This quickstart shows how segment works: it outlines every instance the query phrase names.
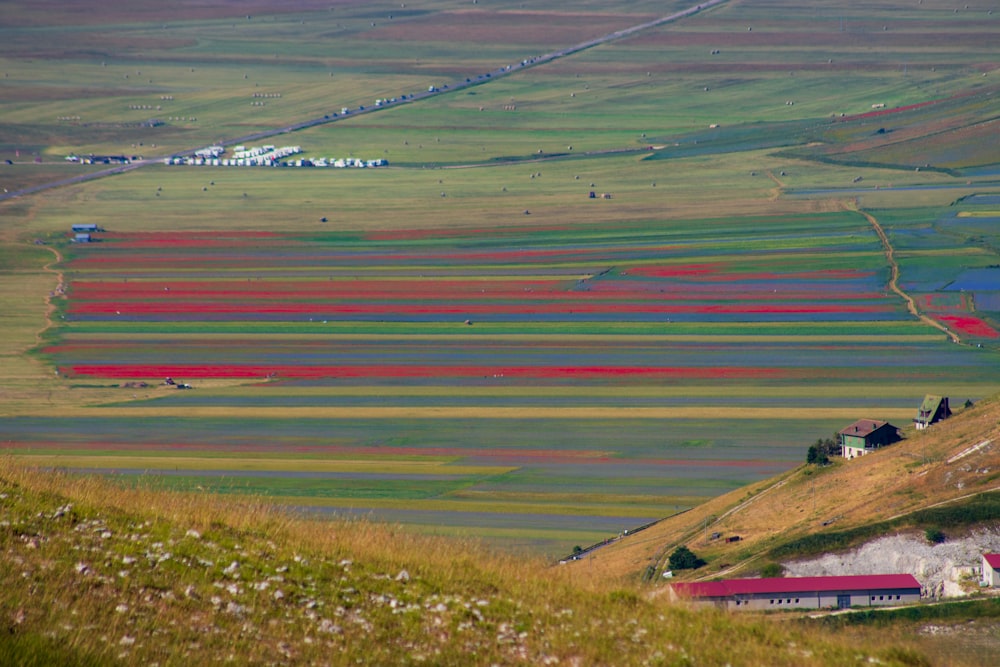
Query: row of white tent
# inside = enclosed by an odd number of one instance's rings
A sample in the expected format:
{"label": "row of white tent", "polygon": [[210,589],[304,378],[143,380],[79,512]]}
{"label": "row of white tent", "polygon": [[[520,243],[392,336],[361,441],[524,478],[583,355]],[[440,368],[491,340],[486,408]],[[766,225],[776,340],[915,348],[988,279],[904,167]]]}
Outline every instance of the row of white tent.
{"label": "row of white tent", "polygon": [[242,145],[234,146],[232,157],[223,157],[226,151],[223,145],[212,145],[198,150],[191,156],[172,156],[164,159],[164,163],[169,165],[216,166],[235,166],[239,167],[258,166],[328,167],[337,168],[367,168],[388,166],[388,161],[384,159],[363,160],[354,158],[332,158],[320,157],[308,159],[284,160],[303,151],[300,146],[283,146],[265,145],[257,147],[249,147]]}
{"label": "row of white tent", "polygon": [[236,146],[232,157],[226,158],[221,157],[225,152],[225,147],[216,145],[200,149],[192,156],[174,156],[165,158],[164,163],[170,165],[250,166],[272,166],[277,162],[288,157],[302,152],[301,146],[291,146],[277,147],[269,145],[247,149],[243,146]]}
{"label": "row of white tent", "polygon": [[275,156],[278,158],[285,157],[302,152],[301,146],[286,146],[277,148],[273,145],[266,145],[259,147],[247,147],[240,145],[233,148],[234,152],[231,158],[240,159],[247,159],[260,157]]}
{"label": "row of white tent", "polygon": [[372,168],[388,166],[388,161],[384,158],[369,160],[365,160],[353,158],[325,158],[299,159],[282,162],[281,159],[268,154],[249,158],[209,158],[189,156],[165,158],[164,164],[171,165],[245,167],[262,166],[274,167],[279,166],[304,167],[356,168]]}

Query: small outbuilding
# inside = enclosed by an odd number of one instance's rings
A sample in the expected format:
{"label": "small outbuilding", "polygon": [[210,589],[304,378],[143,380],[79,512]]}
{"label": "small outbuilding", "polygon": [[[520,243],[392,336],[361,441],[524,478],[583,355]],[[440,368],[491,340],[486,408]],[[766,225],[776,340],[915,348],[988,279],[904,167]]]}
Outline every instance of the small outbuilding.
{"label": "small outbuilding", "polygon": [[838,432],[843,458],[850,459],[865,455],[881,447],[892,444],[900,440],[898,429],[887,422],[868,419],[861,419]]}
{"label": "small outbuilding", "polygon": [[918,602],[921,594],[921,584],[910,574],[740,579],[674,584],[670,587],[671,598],[684,599],[700,605],[713,605],[721,608],[741,610],[772,610],[871,607],[906,604]]}
{"label": "small outbuilding", "polygon": [[993,588],[1000,588],[1000,554],[995,553],[991,554],[983,554],[982,559],[982,581],[983,585]]}
{"label": "small outbuilding", "polygon": [[102,231],[97,224],[91,223],[81,223],[77,224],[72,224],[72,232],[91,233]]}
{"label": "small outbuilding", "polygon": [[937,396],[933,395],[926,395],[914,420],[916,430],[922,430],[935,423],[951,416],[948,397]]}

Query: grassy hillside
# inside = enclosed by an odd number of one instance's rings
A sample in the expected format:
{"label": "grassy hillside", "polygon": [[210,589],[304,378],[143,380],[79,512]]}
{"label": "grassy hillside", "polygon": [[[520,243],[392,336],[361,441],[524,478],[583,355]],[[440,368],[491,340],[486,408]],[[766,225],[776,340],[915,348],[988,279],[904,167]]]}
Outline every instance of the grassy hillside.
{"label": "grassy hillside", "polygon": [[101,480],[30,471],[6,459],[0,461],[0,563],[0,616],[5,630],[0,636],[0,663],[21,665],[194,664],[439,664],[680,665],[765,664],[772,665],[927,664],[920,655],[889,642],[853,644],[767,621],[670,606],[665,600],[646,600],[634,586],[572,581],[563,567],[548,567],[534,560],[496,557],[473,545],[421,538],[385,525],[297,521],[255,502],[223,502],[201,495],[179,495],[120,489]]}
{"label": "grassy hillside", "polygon": [[[875,7],[729,1],[665,25],[520,70],[517,63],[686,7],[686,2],[589,2],[558,8],[542,2],[430,0],[402,8],[398,2],[189,2],[169,16],[152,0],[95,8],[81,1],[11,4],[0,37],[0,186],[7,190],[87,172],[88,166],[63,161],[68,153],[155,156],[239,137],[312,119],[331,121],[267,140],[303,146],[305,156],[387,158],[385,169],[245,169],[151,165],[127,173],[0,201],[0,434],[0,447],[33,463],[154,477],[163,488],[259,493],[296,507],[363,514],[556,556],[795,467],[805,445],[860,414],[906,420],[925,390],[976,399],[997,392],[1000,358],[996,155],[988,138],[994,126],[998,19],[983,2],[961,9],[936,1],[887,0]],[[70,243],[70,224],[97,222],[107,229],[98,244]],[[402,94],[408,101],[365,114],[341,112]],[[177,393],[163,378],[192,382],[197,391]],[[433,98],[408,99],[431,86],[448,89]]]}
{"label": "grassy hillside", "polygon": [[[294,0],[95,3],[84,0],[5,2],[0,50],[0,450],[15,458],[0,463],[0,664],[282,664],[927,664],[902,632],[804,629],[675,608],[640,582],[658,576],[671,549],[685,543],[709,562],[692,577],[752,574],[767,563],[847,546],[879,533],[993,516],[999,400],[986,400],[953,421],[866,459],[822,468],[797,467],[810,443],[860,416],[906,422],[926,390],[977,400],[1000,389],[1000,184],[995,143],[999,15],[988,1],[884,0],[877,4],[729,0],[677,21],[520,69],[518,63],[686,8],[700,0],[585,0],[565,6],[518,0]],[[282,128],[266,142],[302,145],[306,157],[386,158],[380,169],[250,169],[167,166],[150,158],[180,152]],[[64,180],[97,168],[63,159],[90,154],[149,158],[142,169],[68,186]],[[542,559],[672,514],[676,515],[566,567]],[[293,520],[264,501],[319,515],[374,516],[409,527]],[[97,222],[99,243],[71,243],[70,225]],[[407,100],[364,114],[342,112],[397,95]],[[426,534],[482,537],[489,544],[446,542]],[[17,190],[46,183],[59,186],[30,195]],[[180,392],[165,377],[195,386]]]}
{"label": "grassy hillside", "polygon": [[[666,564],[666,555],[683,543],[709,563],[699,570],[679,573],[682,577],[701,579],[722,576],[751,576],[767,563],[846,548],[890,532],[941,526],[956,534],[971,526],[1000,518],[1000,397],[992,396],[921,432],[907,426],[903,441],[856,460],[834,459],[830,466],[803,465],[783,475],[728,493],[606,548],[600,548],[572,566],[587,579],[597,570],[610,578],[636,578],[658,574]],[[738,542],[727,543],[724,537],[741,536]],[[803,461],[808,443],[803,443]]]}

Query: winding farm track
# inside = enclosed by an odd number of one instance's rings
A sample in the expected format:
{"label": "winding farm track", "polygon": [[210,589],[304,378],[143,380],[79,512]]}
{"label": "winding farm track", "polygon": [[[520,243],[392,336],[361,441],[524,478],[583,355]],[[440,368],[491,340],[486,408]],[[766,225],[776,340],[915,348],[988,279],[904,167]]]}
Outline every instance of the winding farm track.
{"label": "winding farm track", "polygon": [[888,286],[891,291],[901,297],[907,305],[908,312],[926,324],[939,330],[946,334],[954,343],[958,344],[962,342],[959,336],[944,325],[930,317],[920,312],[914,299],[900,288],[898,283],[900,272],[899,265],[895,258],[894,250],[887,235],[878,220],[871,214],[855,207],[848,207],[858,212],[866,218],[873,228],[882,243],[886,258],[890,266],[891,273]]}
{"label": "winding farm track", "polygon": [[[720,515],[710,517],[685,531],[680,538],[662,546],[653,557],[653,566],[657,571],[661,570],[668,557],[668,552],[673,551],[676,547],[688,543],[694,536],[703,531],[707,533],[709,527],[716,525],[719,521],[747,508],[765,495],[787,484],[788,478],[781,478],[766,488],[762,489],[751,497],[738,503]],[[758,558],[760,553],[731,566],[723,571],[714,573],[710,576],[714,578],[734,571],[744,566],[748,563]],[[644,542],[658,540],[654,537],[636,541],[630,541],[630,544],[640,544]],[[661,588],[653,591],[649,596],[656,597],[667,589]]]}
{"label": "winding farm track", "polygon": [[[707,0],[690,8],[644,23],[620,30],[537,57],[533,57],[479,76],[436,89],[414,94],[405,100],[401,99],[381,106],[355,110],[348,115],[330,115],[221,141],[222,145],[248,143],[312,127],[336,122],[359,115],[373,113],[487,83],[522,70],[543,65],[588,49],[632,36],[640,32],[695,15],[700,12],[725,3],[728,0]],[[152,164],[161,163],[167,157],[193,155],[200,147],[137,161],[131,163],[0,194],[0,201],[36,193],[47,190],[128,172]]]}
{"label": "winding farm track", "polygon": [[56,289],[48,294],[45,299],[45,304],[46,308],[43,328],[36,333],[36,346],[40,346],[44,335],[54,324],[52,317],[55,310],[55,304],[53,304],[53,298],[64,293],[65,287],[64,276],[61,270],[53,267],[61,266],[63,262],[63,258],[61,254],[57,249],[50,246],[42,246],[47,250],[51,252],[54,256],[53,260],[43,267],[44,271],[55,275],[57,279],[57,285]]}

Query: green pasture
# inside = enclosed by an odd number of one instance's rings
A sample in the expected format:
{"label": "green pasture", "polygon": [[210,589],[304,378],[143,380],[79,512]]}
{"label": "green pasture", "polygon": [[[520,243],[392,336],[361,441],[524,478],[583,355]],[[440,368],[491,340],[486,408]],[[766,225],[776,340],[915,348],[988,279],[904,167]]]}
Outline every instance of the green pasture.
{"label": "green pasture", "polygon": [[[247,65],[219,63],[190,65],[183,63],[130,62],[126,65],[102,66],[100,62],[70,66],[67,71],[48,72],[46,62],[6,64],[22,81],[3,80],[2,86],[21,86],[28,89],[26,101],[0,101],[5,120],[0,126],[0,148],[3,154],[20,147],[23,156],[31,150],[54,160],[72,153],[124,154],[153,157],[205,145],[224,137],[237,137],[267,128],[338,113],[342,107],[374,103],[374,99],[427,88],[423,78],[387,74],[375,86],[367,75],[348,72],[331,76],[329,67],[277,67],[267,64],[250,69]],[[94,82],[86,91],[67,83],[72,81]],[[141,125],[152,118],[164,123],[153,128]],[[29,90],[47,85],[51,88],[33,93]],[[256,100],[265,106],[252,106]]]}
{"label": "green pasture", "polygon": [[51,275],[39,272],[38,268],[55,262],[55,256],[47,247],[7,243],[0,246],[0,300],[4,305],[4,331],[8,333],[0,344],[0,353],[12,356],[22,353],[34,344],[34,336],[43,329],[44,306],[34,295],[56,288]]}
{"label": "green pasture", "polygon": [[394,336],[412,340],[427,336],[467,337],[482,336],[532,336],[568,338],[575,336],[618,338],[625,336],[652,337],[656,340],[670,340],[673,336],[710,342],[779,342],[794,341],[871,342],[888,339],[898,342],[915,342],[940,339],[939,333],[919,321],[895,321],[861,322],[856,321],[775,323],[762,322],[718,323],[690,322],[672,322],[668,333],[658,323],[624,322],[593,323],[551,322],[517,323],[477,322],[472,329],[462,323],[334,322],[323,323],[272,322],[190,322],[141,323],[102,321],[72,321],[60,325],[66,340],[97,334],[133,336],[167,334],[179,337],[213,335],[266,334],[272,339],[280,340],[284,336],[325,338],[344,336],[361,337]]}
{"label": "green pasture", "polygon": [[[426,27],[460,20],[446,13],[438,20],[429,15],[448,7],[447,2],[408,12],[387,2],[382,8],[341,6],[335,11],[197,20],[171,16],[167,22],[130,22],[120,13],[114,32],[88,25],[55,25],[28,29],[8,28],[1,31],[0,64],[6,76],[0,83],[4,123],[0,130],[0,146],[33,150],[53,157],[72,152],[163,154],[285,123],[333,114],[343,107],[371,106],[376,98],[407,96],[536,55],[554,42],[568,45],[581,30],[588,36],[599,35],[606,24],[600,16],[580,17],[574,13],[552,14],[565,20],[548,23],[543,44],[513,43],[499,35],[492,44],[481,37],[463,40],[461,30],[437,41],[423,39]],[[532,20],[521,14],[498,14],[494,11],[460,16],[466,28],[478,21],[495,29]],[[404,32],[403,39],[379,37],[384,29]],[[164,123],[151,129],[138,126],[153,117]],[[631,21],[619,15],[616,20],[626,25]]]}
{"label": "green pasture", "polygon": [[[788,160],[779,161],[758,152],[747,155],[709,156],[672,161],[647,161],[634,156],[614,156],[523,164],[504,164],[472,169],[395,169],[353,170],[155,166],[88,184],[60,189],[32,203],[33,216],[21,234],[67,233],[71,224],[99,219],[110,232],[230,229],[295,232],[302,235],[351,234],[372,230],[463,227],[480,228],[568,225],[596,234],[620,234],[620,224],[633,234],[657,234],[668,240],[698,237],[701,224],[683,215],[714,201],[712,209],[699,209],[695,218],[709,218],[721,233],[769,222],[760,218],[775,216],[775,226],[788,226],[781,216],[815,208],[806,202],[767,200],[776,185],[762,171],[787,169],[789,181],[797,178]],[[852,227],[878,245],[864,218],[850,212],[824,218],[836,228]],[[591,191],[612,193],[613,200],[588,199]],[[800,222],[802,232],[823,224],[806,218]],[[123,207],[137,211],[138,215],[120,216]]]}
{"label": "green pasture", "polygon": [[[20,143],[30,137],[30,132],[22,132],[21,127],[13,128],[19,140],[15,143],[21,148],[23,158],[18,159],[11,153],[12,160],[19,159],[17,163],[8,166],[4,161],[0,161],[0,192],[18,190],[97,171],[105,166],[75,164],[62,161],[61,156],[56,162],[54,158],[47,158],[41,163],[35,163],[32,156],[33,144]],[[2,124],[0,124],[0,132],[4,131]]]}
{"label": "green pasture", "polygon": [[[609,18],[628,26],[672,9],[664,5],[604,4],[596,14],[552,12],[539,32],[522,14],[494,6],[454,15],[452,4],[437,2],[416,11],[392,6],[338,7],[334,11],[184,20],[176,16],[165,22],[117,15],[114,33],[83,24],[1,30],[0,65],[4,71],[0,147],[21,147],[51,157],[77,152],[162,154],[334,112],[472,77],[606,31]],[[980,16],[946,17],[944,11],[921,9],[926,18],[892,23],[891,40],[878,34],[871,15],[859,26],[847,11],[804,10],[791,2],[777,9],[724,6],[644,35],[592,49],[558,62],[410,106],[339,122],[318,134],[313,151],[367,151],[403,164],[449,164],[557,153],[635,147],[656,141],[671,142],[678,136],[717,122],[724,126],[830,118],[833,114],[866,112],[876,101],[889,107],[925,101],[971,86],[980,75],[944,35],[966,40],[991,30]],[[817,27],[826,39],[781,47],[782,37]],[[876,56],[885,65],[873,66],[871,47],[856,37],[860,31],[882,42]],[[755,26],[760,40],[745,40],[747,24]],[[138,126],[152,117],[165,122],[155,129]],[[454,24],[463,27],[436,38],[438,29]],[[929,45],[925,34],[931,27],[941,36]],[[976,49],[982,59],[990,48],[988,41]],[[712,46],[725,46],[718,55],[706,56]],[[533,44],[529,31],[543,40]]]}
{"label": "green pasture", "polygon": [[24,459],[32,465],[44,466],[105,468],[111,469],[178,470],[200,470],[216,468],[229,471],[236,477],[242,472],[274,471],[279,472],[314,472],[353,473],[378,472],[384,474],[471,476],[499,475],[515,469],[508,466],[470,466],[456,463],[456,457],[423,457],[419,459],[369,461],[343,458],[311,460],[307,457],[292,459],[282,459],[274,456],[257,459],[244,456],[223,456],[216,458],[210,456],[186,457],[166,451],[162,453],[137,455],[103,455],[89,454],[85,456],[33,454]]}

